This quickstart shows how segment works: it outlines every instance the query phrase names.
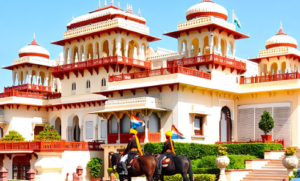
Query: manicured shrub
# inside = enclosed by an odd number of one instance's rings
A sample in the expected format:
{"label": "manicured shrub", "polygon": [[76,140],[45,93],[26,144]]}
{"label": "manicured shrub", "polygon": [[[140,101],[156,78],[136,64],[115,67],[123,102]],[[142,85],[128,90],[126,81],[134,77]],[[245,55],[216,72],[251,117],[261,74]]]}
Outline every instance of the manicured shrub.
{"label": "manicured shrub", "polygon": [[[243,155],[228,155],[230,162],[228,166],[227,165],[227,169],[245,169],[245,160],[250,159],[256,159],[256,157],[255,156]],[[194,168],[195,169],[200,168],[217,169],[218,169],[217,165],[215,163],[217,156],[206,156],[201,159],[197,160],[194,160],[192,163],[192,167],[195,174]]]}
{"label": "manicured shrub", "polygon": [[[225,147],[227,147],[227,153],[230,155],[249,155],[254,156],[258,158],[263,158],[264,156],[264,151],[271,150],[282,150],[282,146],[281,144],[273,143],[244,143],[240,144],[224,144],[220,146]],[[175,143],[175,150],[176,154],[181,155],[185,155],[192,160],[201,159],[202,157],[209,156],[216,156],[218,155],[219,147],[218,145],[208,145],[192,143]],[[144,151],[147,153],[152,154],[156,154],[161,152],[163,147],[163,143],[147,143],[144,147]]]}
{"label": "manicured shrub", "polygon": [[54,126],[53,126],[46,124],[43,131],[42,131],[36,136],[36,140],[39,141],[60,141],[61,139],[61,137],[55,129]]}
{"label": "manicured shrub", "polygon": [[266,135],[270,132],[271,132],[274,127],[274,121],[270,113],[271,112],[266,111],[265,110],[261,116],[261,119],[259,123],[259,127],[265,134]]}
{"label": "manicured shrub", "polygon": [[[216,175],[206,174],[194,174],[193,177],[194,177],[194,181],[215,181],[216,179]],[[178,174],[177,175],[171,176],[164,176],[164,180],[167,181],[183,181],[182,176]]]}
{"label": "manicured shrub", "polygon": [[3,142],[21,142],[25,141],[25,138],[18,132],[13,130],[8,132],[10,133],[6,135],[1,139],[2,141]]}

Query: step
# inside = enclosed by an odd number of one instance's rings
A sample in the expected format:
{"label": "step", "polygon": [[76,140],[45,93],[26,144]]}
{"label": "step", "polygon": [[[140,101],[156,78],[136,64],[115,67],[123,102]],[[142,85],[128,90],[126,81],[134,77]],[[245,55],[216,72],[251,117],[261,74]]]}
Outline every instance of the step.
{"label": "step", "polygon": [[250,176],[248,177],[257,176],[268,176],[272,175],[273,176],[277,176],[275,177],[279,176],[282,177],[280,176],[285,176],[288,174],[286,173],[270,173],[272,174],[268,173],[253,173],[253,172],[249,174],[248,173],[247,177]]}

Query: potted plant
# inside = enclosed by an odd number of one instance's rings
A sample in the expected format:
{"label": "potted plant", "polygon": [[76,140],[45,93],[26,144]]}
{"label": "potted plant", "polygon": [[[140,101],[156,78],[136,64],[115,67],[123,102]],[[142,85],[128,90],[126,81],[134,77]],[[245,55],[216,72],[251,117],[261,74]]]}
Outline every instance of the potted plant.
{"label": "potted plant", "polygon": [[94,157],[92,158],[91,158],[87,165],[88,169],[91,174],[92,178],[91,181],[101,181],[100,177],[99,179],[98,177],[101,171],[102,167],[102,160],[100,158]]}
{"label": "potted plant", "polygon": [[272,135],[268,135],[268,133],[270,133],[274,127],[274,121],[272,117],[268,111],[264,111],[261,117],[261,119],[259,123],[259,127],[265,134],[266,135],[261,135],[263,141],[272,141]]}
{"label": "potted plant", "polygon": [[295,155],[296,151],[297,151],[297,147],[287,147],[285,151],[285,157],[282,161],[283,164],[285,168],[287,168],[289,176],[292,176],[293,174],[293,170],[297,167],[298,163],[298,159]]}
{"label": "potted plant", "polygon": [[226,181],[225,168],[229,165],[230,161],[227,155],[227,147],[224,147],[220,146],[219,148],[218,155],[219,155],[216,159],[215,161],[216,165],[220,168],[220,172],[219,181]]}

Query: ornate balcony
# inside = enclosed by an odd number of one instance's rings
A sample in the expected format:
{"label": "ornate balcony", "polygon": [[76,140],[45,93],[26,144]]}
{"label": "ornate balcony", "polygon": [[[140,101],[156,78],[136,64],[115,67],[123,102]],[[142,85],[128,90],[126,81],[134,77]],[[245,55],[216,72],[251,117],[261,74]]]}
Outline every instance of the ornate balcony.
{"label": "ornate balcony", "polygon": [[179,66],[174,66],[171,68],[164,68],[151,70],[147,70],[139,72],[130,73],[126,74],[112,75],[109,76],[109,82],[119,81],[137,79],[151,77],[173,74],[178,73],[188,75],[211,80],[211,74],[203,71],[199,71],[194,69],[186,68]]}
{"label": "ornate balcony", "polygon": [[45,94],[37,93],[24,92],[13,90],[12,91],[8,91],[3,93],[0,93],[0,98],[15,97],[31,98],[38,99],[50,100],[51,99],[59,99],[61,97],[61,93],[49,93]]}
{"label": "ornate balcony", "polygon": [[82,151],[95,150],[102,151],[104,150],[100,147],[102,143],[92,142],[76,142],[56,141],[42,141],[38,142],[20,142],[4,143],[0,143],[0,151],[23,151],[44,152],[55,152],[74,151]]}
{"label": "ornate balcony", "polygon": [[99,69],[97,68],[102,67],[104,67],[108,74],[109,68],[110,67],[115,71],[120,70],[121,72],[125,65],[126,66],[128,67],[127,70],[129,72],[133,66],[134,67],[145,69],[150,69],[151,67],[151,62],[139,60],[131,58],[118,56],[109,56],[111,57],[99,58],[101,59],[96,59],[80,62],[73,63],[69,64],[61,65],[54,67],[52,72],[53,76],[57,78],[64,79],[64,74],[68,79],[69,77],[69,73],[72,72],[78,77],[78,73],[80,73],[83,77],[84,75],[84,71],[82,71],[86,69],[91,73],[89,74],[93,75],[93,69],[98,74]]}
{"label": "ornate balcony", "polygon": [[64,39],[91,33],[105,30],[114,28],[119,27],[133,31],[141,33],[148,35],[150,34],[149,27],[146,27],[148,26],[142,24],[129,21],[128,21],[124,19],[112,19],[114,20],[103,21],[105,22],[96,23],[73,29],[69,30],[64,33]]}
{"label": "ornate balcony", "polygon": [[233,59],[219,55],[214,54],[210,54],[210,55],[197,56],[188,58],[184,58],[175,60],[168,61],[168,67],[170,67],[180,65],[185,67],[189,67],[196,66],[198,70],[200,65],[206,65],[207,69],[209,69],[209,65],[212,65],[216,70],[220,65],[222,68],[222,70],[225,70],[225,68],[230,68],[231,70],[231,74],[235,69],[237,72],[237,74],[242,74],[246,72],[246,63]]}
{"label": "ornate balcony", "polygon": [[6,87],[4,88],[4,92],[10,92],[14,90],[15,91],[27,91],[44,92],[51,92],[51,86],[36,85],[34,84],[24,84],[22,85],[14,86],[10,87]]}
{"label": "ornate balcony", "polygon": [[241,76],[240,80],[240,84],[253,84],[257,83],[272,82],[276,81],[291,80],[300,79],[300,73],[296,72],[292,73],[279,74],[271,75],[259,76],[243,78]]}

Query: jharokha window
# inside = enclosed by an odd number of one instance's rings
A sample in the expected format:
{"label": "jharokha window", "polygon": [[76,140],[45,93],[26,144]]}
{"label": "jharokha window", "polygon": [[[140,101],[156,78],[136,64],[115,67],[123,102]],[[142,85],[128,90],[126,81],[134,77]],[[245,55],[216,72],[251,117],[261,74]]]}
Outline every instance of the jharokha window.
{"label": "jharokha window", "polygon": [[203,130],[203,126],[204,128],[203,123],[203,117],[195,117],[194,122],[194,134],[197,136],[203,136],[204,131]]}

